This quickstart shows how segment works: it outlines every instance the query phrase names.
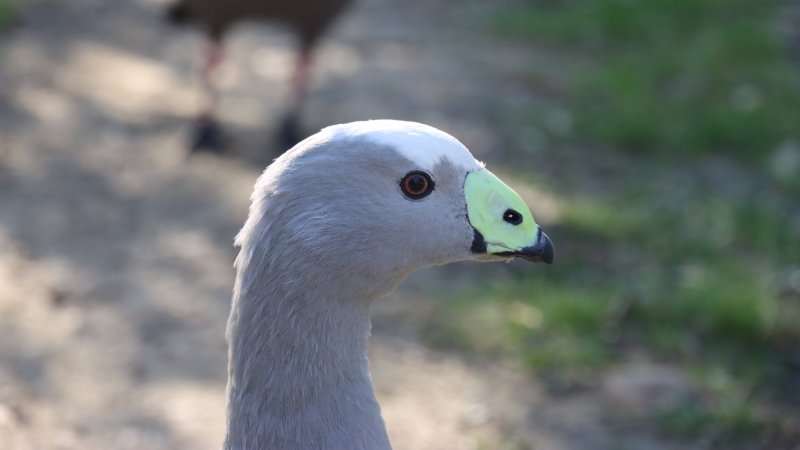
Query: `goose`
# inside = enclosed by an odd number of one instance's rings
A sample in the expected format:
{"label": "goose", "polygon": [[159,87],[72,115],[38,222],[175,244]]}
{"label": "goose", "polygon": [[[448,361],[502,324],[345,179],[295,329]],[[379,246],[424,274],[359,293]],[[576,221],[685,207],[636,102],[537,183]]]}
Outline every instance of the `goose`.
{"label": "goose", "polygon": [[299,43],[298,53],[292,77],[289,104],[277,135],[283,145],[290,146],[298,142],[300,137],[299,117],[309,83],[313,49],[334,20],[353,0],[178,0],[169,4],[166,15],[170,21],[177,24],[191,23],[202,28],[208,36],[208,44],[202,71],[202,82],[206,97],[206,104],[196,120],[191,145],[193,151],[207,150],[219,153],[224,146],[223,132],[215,116],[217,93],[213,75],[223,58],[223,42],[226,32],[237,23],[249,20],[275,22],[288,26],[297,36]]}
{"label": "goose", "polygon": [[369,304],[393,291],[406,276],[420,268],[463,260],[506,261],[515,258],[551,264],[554,256],[553,246],[520,196],[474,158],[464,145],[447,133],[420,123],[390,120],[370,120],[327,127],[296,145],[269,165],[255,183],[248,216],[234,243],[239,248],[231,309],[226,331],[228,345],[227,430],[224,445],[225,450],[286,449],[309,450],[315,449],[379,450],[391,448],[370,375],[366,351],[370,332]]}

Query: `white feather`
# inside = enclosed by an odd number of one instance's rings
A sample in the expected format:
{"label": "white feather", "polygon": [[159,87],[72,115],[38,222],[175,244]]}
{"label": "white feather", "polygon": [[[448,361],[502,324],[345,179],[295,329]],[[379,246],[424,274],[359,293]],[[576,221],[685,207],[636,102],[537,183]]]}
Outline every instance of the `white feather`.
{"label": "white feather", "polygon": [[453,164],[464,168],[467,172],[481,169],[484,165],[476,159],[462,143],[447,133],[438,129],[421,123],[395,120],[369,120],[331,126],[324,129],[313,138],[324,140],[340,139],[348,137],[362,137],[377,143],[390,146],[414,163],[421,169],[431,172],[438,162],[446,158]]}

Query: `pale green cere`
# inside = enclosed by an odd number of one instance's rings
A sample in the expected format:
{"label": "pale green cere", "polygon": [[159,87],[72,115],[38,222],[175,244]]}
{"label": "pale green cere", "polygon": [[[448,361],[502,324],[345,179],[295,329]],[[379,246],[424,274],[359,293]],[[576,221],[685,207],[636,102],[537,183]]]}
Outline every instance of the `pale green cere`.
{"label": "pale green cere", "polygon": [[[518,251],[525,247],[534,245],[537,235],[538,227],[529,209],[520,196],[486,168],[468,174],[465,181],[464,189],[467,207],[468,218],[472,226],[483,235],[487,245],[487,253],[500,253],[512,251]],[[505,222],[503,216],[507,209],[514,209],[524,217],[522,223],[515,225]]]}

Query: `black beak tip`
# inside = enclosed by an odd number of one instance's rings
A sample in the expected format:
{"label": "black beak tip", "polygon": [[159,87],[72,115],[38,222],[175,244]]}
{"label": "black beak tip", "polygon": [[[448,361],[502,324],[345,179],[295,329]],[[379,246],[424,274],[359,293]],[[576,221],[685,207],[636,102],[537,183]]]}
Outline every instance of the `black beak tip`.
{"label": "black beak tip", "polygon": [[[524,248],[518,251],[513,251],[498,253],[495,255],[510,257],[517,257],[532,262],[538,262],[548,264],[552,264],[554,260],[554,247],[549,237],[539,229],[537,233],[537,238],[535,244]],[[474,237],[471,249],[473,253],[483,254],[487,252],[487,245],[482,234],[474,229]]]}
{"label": "black beak tip", "polygon": [[553,263],[554,259],[554,247],[551,240],[546,234],[539,230],[536,243],[532,246],[524,248],[517,256],[532,262],[541,262],[549,265]]}

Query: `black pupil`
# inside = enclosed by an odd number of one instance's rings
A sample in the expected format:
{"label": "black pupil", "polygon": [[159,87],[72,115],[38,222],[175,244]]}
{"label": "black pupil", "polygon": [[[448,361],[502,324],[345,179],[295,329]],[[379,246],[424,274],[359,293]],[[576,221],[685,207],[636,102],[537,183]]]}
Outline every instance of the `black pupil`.
{"label": "black pupil", "polygon": [[401,188],[406,197],[413,200],[417,200],[427,196],[434,190],[434,182],[427,173],[420,171],[412,171],[414,172],[407,173],[399,182]]}
{"label": "black pupil", "polygon": [[503,215],[503,220],[513,225],[517,225],[523,222],[522,215],[518,212],[512,209],[507,209]]}
{"label": "black pupil", "polygon": [[412,193],[416,194],[421,193],[426,189],[427,185],[427,180],[423,176],[419,175],[414,175],[409,178],[407,184],[408,190]]}

